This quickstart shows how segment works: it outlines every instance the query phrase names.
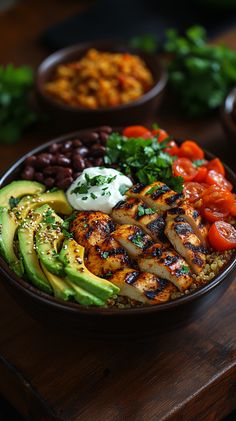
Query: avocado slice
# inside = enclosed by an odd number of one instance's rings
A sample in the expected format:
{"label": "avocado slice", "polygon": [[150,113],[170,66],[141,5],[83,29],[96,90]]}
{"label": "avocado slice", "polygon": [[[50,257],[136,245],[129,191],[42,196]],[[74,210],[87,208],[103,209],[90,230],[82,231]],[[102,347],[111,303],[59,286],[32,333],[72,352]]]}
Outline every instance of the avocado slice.
{"label": "avocado slice", "polygon": [[74,297],[76,293],[74,289],[63,279],[59,277],[47,270],[46,266],[42,263],[41,262],[41,266],[44,273],[52,287],[54,292],[55,297],[62,300],[67,301]]}
{"label": "avocado slice", "polygon": [[28,195],[22,198],[18,204],[13,210],[17,218],[22,220],[28,215],[29,211],[37,208],[45,204],[50,205],[54,210],[60,214],[69,215],[73,212],[72,208],[69,204],[66,197],[64,191],[60,190],[54,191],[48,191],[40,195],[34,196],[30,196]]}
{"label": "avocado slice", "polygon": [[64,234],[62,233],[60,228],[63,222],[63,220],[51,210],[49,209],[46,213],[42,221],[39,225],[36,234],[36,250],[41,263],[45,266],[47,270],[56,275],[64,275],[64,267],[62,263],[58,258],[58,252],[59,248],[62,243],[64,238]]}
{"label": "avocado slice", "polygon": [[80,287],[73,282],[68,278],[66,278],[66,281],[71,288],[73,288],[75,292],[75,299],[79,304],[87,306],[91,306],[91,305],[100,307],[105,305],[105,302],[99,298]]}
{"label": "avocado slice", "polygon": [[30,281],[37,287],[41,290],[47,293],[52,294],[53,290],[41,268],[39,262],[34,246],[34,237],[39,225],[45,214],[50,208],[48,205],[44,205],[36,210],[30,214],[30,216],[23,221],[18,230],[19,249],[21,254],[26,272]]}
{"label": "avocado slice", "polygon": [[0,207],[5,207],[10,208],[10,206],[9,201],[11,197],[17,198],[18,199],[26,195],[32,195],[39,194],[43,193],[46,189],[46,187],[42,184],[35,181],[23,180],[16,180],[18,181],[14,181],[0,189]]}
{"label": "avocado slice", "polygon": [[98,277],[93,274],[85,267],[84,262],[84,247],[80,246],[77,242],[72,239],[69,239],[64,241],[61,251],[59,255],[59,259],[64,263],[65,267],[65,271],[68,278],[71,282],[76,283],[80,287],[95,295],[103,300],[107,299],[113,295],[119,293],[119,288],[108,281]]}
{"label": "avocado slice", "polygon": [[15,233],[18,226],[18,222],[15,217],[13,213],[9,209],[5,208],[0,208],[0,252],[10,267],[17,275],[21,277],[24,272],[24,267],[22,262],[15,253],[14,248],[14,243]]}

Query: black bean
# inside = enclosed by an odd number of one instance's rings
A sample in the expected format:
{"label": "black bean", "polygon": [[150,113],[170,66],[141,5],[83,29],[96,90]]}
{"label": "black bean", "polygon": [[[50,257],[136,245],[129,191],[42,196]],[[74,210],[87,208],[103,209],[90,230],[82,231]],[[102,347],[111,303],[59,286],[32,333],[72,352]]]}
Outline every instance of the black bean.
{"label": "black bean", "polygon": [[100,136],[100,140],[103,145],[105,145],[107,142],[107,140],[109,136],[109,134],[104,132],[101,132]]}
{"label": "black bean", "polygon": [[64,190],[68,188],[72,183],[73,182],[73,178],[72,177],[69,177],[62,179],[57,182],[57,187]]}
{"label": "black bean", "polygon": [[36,161],[36,156],[32,155],[32,156],[27,157],[25,161],[24,160],[24,165],[26,166],[30,165],[28,166],[34,166],[34,165]]}
{"label": "black bean", "polygon": [[45,185],[50,189],[51,188],[55,185],[55,179],[51,177],[47,177],[49,178],[45,178],[44,181]]}
{"label": "black bean", "polygon": [[112,128],[108,126],[100,126],[98,129],[99,131],[104,132],[108,134],[110,134],[112,132]]}
{"label": "black bean", "polygon": [[43,182],[44,178],[44,176],[42,172],[35,172],[34,177],[35,180],[39,182]]}
{"label": "black bean", "polygon": [[62,144],[58,143],[53,143],[49,148],[49,152],[53,154],[59,152],[60,148],[61,150]]}
{"label": "black bean", "polygon": [[22,173],[22,178],[26,180],[32,180],[34,177],[34,173],[35,171],[33,167],[28,165],[28,166],[25,167]]}
{"label": "black bean", "polygon": [[103,158],[99,157],[101,158],[96,158],[94,161],[94,165],[97,166],[103,166],[104,164]]}
{"label": "black bean", "polygon": [[44,167],[48,165],[50,165],[51,162],[53,157],[52,154],[48,153],[42,153],[37,156],[36,161],[35,163],[37,167]]}
{"label": "black bean", "polygon": [[82,158],[80,154],[75,154],[77,155],[74,155],[72,162],[73,162],[73,166],[75,170],[82,171],[85,167],[85,162],[83,158]]}
{"label": "black bean", "polygon": [[72,152],[66,152],[64,153],[65,157],[70,158],[71,158],[72,154]]}
{"label": "black bean", "polygon": [[81,174],[81,172],[76,172],[74,173],[73,174],[73,178],[74,180],[78,178]]}
{"label": "black bean", "polygon": [[55,158],[56,165],[57,164],[61,166],[69,166],[71,164],[71,160],[63,155],[59,154],[61,155],[58,154]]}
{"label": "black bean", "polygon": [[64,178],[70,177],[72,174],[72,169],[67,167],[60,167],[60,168],[57,173],[56,176],[57,180],[60,180]]}
{"label": "black bean", "polygon": [[85,159],[85,167],[88,168],[95,166],[94,165],[94,161],[93,160]]}
{"label": "black bean", "polygon": [[99,139],[99,134],[95,132],[91,132],[84,134],[81,138],[83,144],[88,145],[89,145],[98,141]]}
{"label": "black bean", "polygon": [[75,154],[78,154],[83,157],[87,156],[89,152],[89,149],[86,147],[79,147],[81,148],[76,148],[74,151]]}
{"label": "black bean", "polygon": [[63,145],[62,143],[62,147],[61,152],[63,153],[67,152],[72,149],[72,141],[68,140],[70,141],[66,141]]}
{"label": "black bean", "polygon": [[73,142],[73,148],[76,148],[82,146],[82,143],[80,139],[74,139]]}
{"label": "black bean", "polygon": [[104,156],[106,148],[102,145],[96,144],[91,147],[90,153],[92,157],[100,157]]}

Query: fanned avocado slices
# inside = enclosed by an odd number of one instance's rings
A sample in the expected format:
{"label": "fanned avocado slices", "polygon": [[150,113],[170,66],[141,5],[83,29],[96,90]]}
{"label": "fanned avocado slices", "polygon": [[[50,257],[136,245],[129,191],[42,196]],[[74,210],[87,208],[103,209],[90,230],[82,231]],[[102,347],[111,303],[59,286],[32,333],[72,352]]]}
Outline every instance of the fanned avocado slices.
{"label": "fanned avocado slices", "polygon": [[11,199],[19,199],[24,196],[29,195],[34,195],[43,193],[46,189],[46,187],[42,184],[35,181],[21,180],[16,180],[18,181],[14,181],[0,189],[0,207],[6,207],[8,208],[12,207],[10,201],[11,203]]}
{"label": "fanned avocado slices", "polygon": [[65,271],[67,276],[70,281],[76,284],[80,287],[100,298],[103,300],[106,300],[110,297],[119,292],[119,288],[114,285],[108,281],[98,277],[93,274],[85,267],[84,262],[84,247],[80,246],[77,242],[72,239],[69,239],[64,241],[59,257],[60,260],[64,263],[65,267]]}
{"label": "fanned avocado slices", "polygon": [[22,261],[17,256],[14,249],[14,242],[16,230],[18,226],[18,222],[13,213],[9,209],[5,208],[0,208],[0,252],[1,254],[9,265],[9,266],[17,275],[21,277],[24,272],[24,267]]}
{"label": "fanned avocado slices", "polygon": [[64,191],[60,190],[54,191],[49,191],[39,195],[33,196],[28,195],[22,198],[18,204],[13,210],[16,215],[18,219],[22,220],[26,217],[30,210],[33,210],[45,204],[47,204],[56,212],[63,215],[70,215],[73,211],[72,207],[69,204],[65,195]]}
{"label": "fanned avocado slices", "polygon": [[58,257],[58,252],[64,238],[64,234],[62,233],[61,228],[63,221],[53,210],[49,208],[46,212],[43,218],[38,227],[36,234],[36,250],[41,263],[45,266],[47,270],[56,275],[64,275],[64,267],[62,263]]}
{"label": "fanned avocado slices", "polygon": [[76,291],[63,279],[59,277],[47,270],[47,269],[41,262],[41,266],[44,273],[52,287],[54,292],[55,297],[62,300],[67,301],[74,297],[76,295]]}
{"label": "fanned avocado slices", "polygon": [[23,221],[18,230],[19,249],[22,257],[27,276],[32,283],[41,290],[49,294],[53,294],[53,290],[45,275],[40,266],[37,254],[35,250],[34,238],[39,224],[42,220],[45,214],[50,208],[48,205],[45,205],[30,213],[30,215]]}

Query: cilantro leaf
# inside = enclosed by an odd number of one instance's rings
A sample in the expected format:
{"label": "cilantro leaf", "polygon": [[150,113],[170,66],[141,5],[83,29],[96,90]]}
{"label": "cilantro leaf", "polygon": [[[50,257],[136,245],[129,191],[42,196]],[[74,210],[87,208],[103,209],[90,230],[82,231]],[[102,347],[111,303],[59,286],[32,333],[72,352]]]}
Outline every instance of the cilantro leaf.
{"label": "cilantro leaf", "polygon": [[11,196],[9,200],[9,205],[11,209],[17,206],[20,201],[20,198],[18,198]]}

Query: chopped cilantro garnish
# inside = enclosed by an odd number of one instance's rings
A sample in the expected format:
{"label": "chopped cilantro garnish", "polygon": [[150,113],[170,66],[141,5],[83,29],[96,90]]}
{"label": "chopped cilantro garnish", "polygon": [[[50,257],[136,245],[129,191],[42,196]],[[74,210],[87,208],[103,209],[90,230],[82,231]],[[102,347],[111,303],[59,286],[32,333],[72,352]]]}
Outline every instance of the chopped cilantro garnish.
{"label": "chopped cilantro garnish", "polygon": [[74,212],[73,214],[72,214],[67,218],[63,221],[62,226],[63,228],[68,229],[69,229],[70,223],[72,221],[75,219],[76,215]]}
{"label": "chopped cilantro garnish", "polygon": [[169,187],[178,192],[182,192],[183,186],[183,181],[182,177],[175,177],[172,172],[172,165],[174,158],[164,151],[170,139],[162,142],[157,141],[156,136],[151,139],[135,138],[127,138],[118,133],[112,133],[107,140],[106,150],[105,163],[109,165],[115,163],[119,165],[119,170],[137,180],[137,181],[147,185],[157,181],[158,180],[167,184]]}
{"label": "chopped cilantro garnish", "polygon": [[55,216],[49,215],[50,216],[46,216],[44,220],[44,222],[46,222],[48,224],[53,224],[55,221]]}
{"label": "chopped cilantro garnish", "polygon": [[205,160],[203,159],[197,159],[199,160],[194,160],[193,163],[194,166],[197,167],[201,167],[205,162]]}
{"label": "chopped cilantro garnish", "polygon": [[84,201],[88,199],[88,198],[89,197],[86,196],[82,197],[82,201],[83,199]]}
{"label": "chopped cilantro garnish", "polygon": [[145,208],[144,206],[140,205],[138,207],[138,216],[149,215],[153,214],[156,212],[153,209],[149,208]]}
{"label": "chopped cilantro garnish", "polygon": [[87,184],[83,183],[79,183],[76,188],[71,191],[72,194],[82,194],[86,193],[84,194],[88,193],[88,188]]}
{"label": "chopped cilantro garnish", "polygon": [[188,266],[182,266],[181,271],[184,275],[185,274],[189,273],[189,271],[190,271]]}
{"label": "chopped cilantro garnish", "polygon": [[97,199],[97,197],[93,192],[91,193],[90,194],[90,195],[93,200]]}
{"label": "chopped cilantro garnish", "polygon": [[101,257],[104,259],[107,259],[108,255],[109,257],[109,252],[106,251],[101,253]]}
{"label": "chopped cilantro garnish", "polygon": [[12,196],[11,198],[10,196],[9,203],[11,209],[17,206],[20,201],[20,198],[16,198]]}
{"label": "chopped cilantro garnish", "polygon": [[64,234],[65,238],[72,238],[73,236],[73,234],[69,232],[64,228],[62,228],[62,233]]}
{"label": "chopped cilantro garnish", "polygon": [[140,233],[138,233],[134,235],[131,240],[137,247],[142,248],[143,248],[144,244],[143,237]]}

